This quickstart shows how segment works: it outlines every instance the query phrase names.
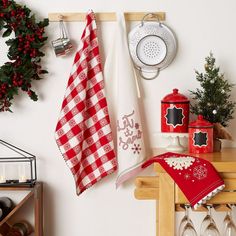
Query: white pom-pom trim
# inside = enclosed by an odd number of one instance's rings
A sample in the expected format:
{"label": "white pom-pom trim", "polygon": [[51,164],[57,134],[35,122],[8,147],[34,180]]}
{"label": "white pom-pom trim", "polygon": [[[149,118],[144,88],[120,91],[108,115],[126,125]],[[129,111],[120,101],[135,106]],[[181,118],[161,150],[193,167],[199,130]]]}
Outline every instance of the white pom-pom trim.
{"label": "white pom-pom trim", "polygon": [[206,201],[207,201],[213,197],[218,193],[224,189],[225,185],[224,184],[220,186],[215,189],[203,198],[197,203],[193,206],[194,208],[195,209],[196,209],[201,206],[201,205],[206,203]]}

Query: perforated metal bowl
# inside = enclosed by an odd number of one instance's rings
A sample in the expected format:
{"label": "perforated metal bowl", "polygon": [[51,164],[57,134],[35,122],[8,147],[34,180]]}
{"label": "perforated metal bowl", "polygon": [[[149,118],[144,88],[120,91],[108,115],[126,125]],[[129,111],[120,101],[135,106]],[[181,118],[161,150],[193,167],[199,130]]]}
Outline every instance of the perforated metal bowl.
{"label": "perforated metal bowl", "polygon": [[[130,54],[137,69],[140,71],[140,75],[145,79],[153,79],[157,77],[159,73],[159,71],[167,67],[172,62],[176,55],[177,49],[177,42],[174,33],[165,24],[158,21],[154,21],[148,22],[143,20],[142,22],[130,31],[128,37]],[[153,76],[147,77],[143,74],[152,72]]]}
{"label": "perforated metal bowl", "polygon": [[165,42],[159,37],[155,35],[151,35],[143,38],[139,41],[136,49],[136,53],[138,58],[142,63],[146,65],[153,66],[157,65],[162,62],[165,58],[167,53],[167,48]]}

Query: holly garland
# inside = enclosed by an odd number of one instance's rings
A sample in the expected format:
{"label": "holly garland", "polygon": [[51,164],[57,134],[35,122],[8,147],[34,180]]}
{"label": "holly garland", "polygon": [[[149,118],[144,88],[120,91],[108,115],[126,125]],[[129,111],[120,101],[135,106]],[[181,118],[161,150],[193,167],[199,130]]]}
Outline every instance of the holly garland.
{"label": "holly garland", "polygon": [[33,101],[38,101],[38,96],[31,88],[31,84],[33,80],[38,80],[42,79],[42,75],[48,72],[42,69],[40,65],[41,59],[45,54],[40,50],[44,45],[47,39],[45,36],[45,28],[49,23],[48,19],[38,22],[36,21],[35,16],[28,7],[18,4],[13,0],[0,0],[0,31],[2,31],[2,37],[7,37],[14,33],[15,38],[9,38],[6,42],[9,48],[8,54],[7,55],[10,61],[4,63],[0,68],[0,111],[11,111],[10,109],[14,96],[18,94],[20,90],[26,92]]}

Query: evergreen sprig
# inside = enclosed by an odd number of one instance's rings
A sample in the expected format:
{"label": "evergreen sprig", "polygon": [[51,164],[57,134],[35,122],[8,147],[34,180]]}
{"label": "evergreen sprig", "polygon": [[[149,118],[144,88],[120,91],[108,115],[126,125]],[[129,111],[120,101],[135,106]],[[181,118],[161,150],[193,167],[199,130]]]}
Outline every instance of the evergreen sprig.
{"label": "evergreen sprig", "polygon": [[15,95],[21,90],[27,93],[30,98],[35,101],[38,99],[37,95],[31,88],[31,84],[33,80],[38,80],[42,78],[41,75],[47,73],[47,71],[42,69],[40,65],[41,59],[45,54],[40,50],[44,45],[47,39],[44,35],[45,35],[44,29],[49,23],[48,19],[45,19],[39,22],[36,21],[35,16],[28,7],[18,4],[13,0],[0,0],[0,31],[3,31],[2,37],[9,37],[13,32],[15,37],[7,40],[6,43],[9,48],[7,55],[10,61],[4,63],[0,68],[0,111],[11,111],[10,108]]}
{"label": "evergreen sprig", "polygon": [[212,123],[219,123],[226,127],[228,123],[233,117],[233,115],[236,103],[230,99],[231,95],[232,88],[234,87],[234,84],[230,83],[224,78],[224,74],[220,73],[220,68],[215,65],[215,59],[212,53],[204,59],[206,60],[205,68],[205,73],[201,73],[195,70],[196,78],[200,83],[201,88],[197,88],[196,91],[190,91],[195,104],[191,104],[191,112],[197,115],[199,114],[203,115],[205,119],[206,119]]}

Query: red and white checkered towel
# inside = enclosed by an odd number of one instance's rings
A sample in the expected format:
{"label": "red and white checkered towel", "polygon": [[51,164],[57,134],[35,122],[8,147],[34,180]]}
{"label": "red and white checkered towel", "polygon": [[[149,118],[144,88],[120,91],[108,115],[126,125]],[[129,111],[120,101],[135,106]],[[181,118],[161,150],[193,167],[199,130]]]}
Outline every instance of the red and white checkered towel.
{"label": "red and white checkered towel", "polygon": [[96,183],[102,178],[113,172],[117,169],[117,164],[114,150],[106,99],[104,93],[104,85],[97,36],[97,31],[94,14],[91,10],[86,17],[86,26],[82,35],[81,40],[80,47],[75,57],[74,62],[62,105],[60,116],[56,128],[56,142],[61,152],[75,179],[77,194],[81,194],[82,192]]}

